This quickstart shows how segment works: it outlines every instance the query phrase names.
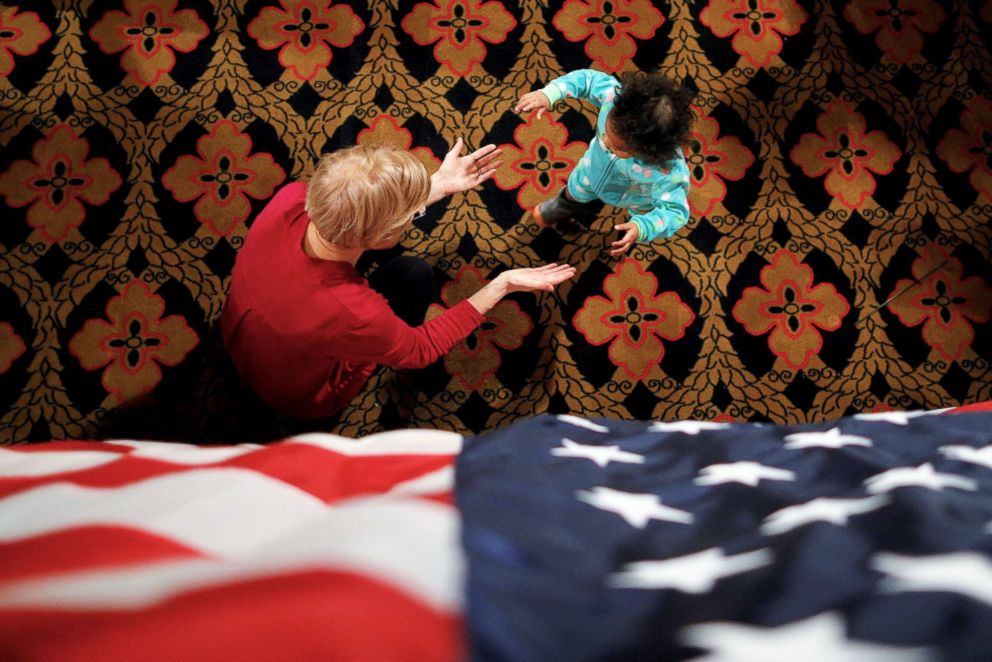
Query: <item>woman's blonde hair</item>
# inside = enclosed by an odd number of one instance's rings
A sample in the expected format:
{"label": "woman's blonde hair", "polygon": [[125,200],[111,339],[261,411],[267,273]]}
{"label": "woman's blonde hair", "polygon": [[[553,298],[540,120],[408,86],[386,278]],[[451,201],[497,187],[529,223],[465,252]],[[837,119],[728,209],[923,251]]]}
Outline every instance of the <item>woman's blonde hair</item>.
{"label": "woman's blonde hair", "polygon": [[368,248],[394,235],[408,224],[412,216],[426,204],[430,189],[430,176],[425,166],[412,154],[399,148],[356,146],[335,151],[322,156],[308,184],[306,210],[321,237],[335,246],[346,249]]}

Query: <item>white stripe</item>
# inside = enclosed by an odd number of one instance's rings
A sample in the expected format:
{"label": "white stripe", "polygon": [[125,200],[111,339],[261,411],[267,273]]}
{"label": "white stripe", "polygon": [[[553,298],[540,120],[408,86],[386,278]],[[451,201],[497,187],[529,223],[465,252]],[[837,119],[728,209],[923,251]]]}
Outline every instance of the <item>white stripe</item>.
{"label": "white stripe", "polygon": [[38,477],[88,469],[106,464],[121,458],[120,454],[101,451],[85,451],[81,450],[22,452],[0,448],[0,478],[27,477]]}
{"label": "white stripe", "polygon": [[[464,562],[459,541],[459,520],[456,508],[425,500],[373,499],[353,499],[339,504],[291,531],[284,531],[281,539],[272,538],[265,549],[259,549],[249,558],[233,561],[197,559],[129,566],[119,569],[72,573],[0,586],[0,608],[34,608],[114,610],[139,609],[199,588],[317,568],[342,569],[380,579],[442,611],[460,611]],[[269,527],[269,522],[257,521],[257,528]],[[250,513],[254,506],[245,506]]]}
{"label": "white stripe", "polygon": [[454,492],[454,465],[449,465],[410,480],[398,483],[391,488],[387,494],[395,496],[400,495],[408,495],[412,496],[444,494]]}
{"label": "white stripe", "polygon": [[606,433],[610,432],[609,428],[592,422],[578,416],[570,415],[558,415],[557,418],[561,421],[574,426],[598,432]]}
{"label": "white stripe", "polygon": [[0,501],[0,540],[11,541],[74,527],[92,525],[116,525],[139,528],[165,536],[212,555],[240,558],[272,539],[303,526],[324,513],[330,507],[316,497],[293,486],[253,471],[236,468],[207,468],[183,471],[154,477],[118,488],[91,488],[63,482],[46,485],[19,493]]}
{"label": "white stripe", "polygon": [[285,443],[301,443],[316,446],[326,450],[349,456],[394,455],[455,455],[461,450],[463,437],[456,433],[441,430],[410,429],[383,432],[355,439],[322,433],[311,433],[288,438]]}

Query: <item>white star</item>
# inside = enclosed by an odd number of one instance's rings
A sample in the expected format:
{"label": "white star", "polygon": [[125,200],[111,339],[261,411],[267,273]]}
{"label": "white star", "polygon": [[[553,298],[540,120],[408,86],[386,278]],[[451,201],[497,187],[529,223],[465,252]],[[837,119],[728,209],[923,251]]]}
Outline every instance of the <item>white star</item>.
{"label": "white star", "polygon": [[826,431],[806,432],[793,433],[785,436],[785,449],[800,449],[813,447],[838,448],[849,445],[854,445],[870,447],[872,443],[870,438],[842,433],[839,428],[832,428]]}
{"label": "white star", "polygon": [[702,468],[698,477],[694,479],[694,483],[701,485],[714,485],[723,483],[736,482],[752,486],[756,486],[762,479],[791,481],[795,480],[795,472],[748,461],[740,461],[734,463],[718,464],[710,465]]}
{"label": "white star", "polygon": [[933,648],[899,647],[867,642],[852,641],[846,637],[844,620],[837,612],[829,612],[820,614],[805,620],[776,627],[763,627],[726,622],[695,625],[682,629],[679,638],[683,643],[712,651],[709,655],[693,659],[711,662],[793,662],[797,660],[819,660],[835,662],[926,662],[935,659]]}
{"label": "white star", "polygon": [[937,491],[942,490],[946,487],[953,487],[974,492],[977,488],[977,484],[974,480],[953,474],[935,472],[932,463],[926,463],[917,467],[903,467],[895,468],[868,478],[865,482],[869,493],[877,493],[890,491],[900,487],[913,486],[918,486]]}
{"label": "white star", "polygon": [[779,510],[766,517],[760,531],[767,535],[776,535],[815,521],[825,521],[841,526],[846,525],[850,516],[873,511],[889,503],[890,499],[886,496],[881,495],[860,499],[840,499],[818,498],[805,503],[792,506]]}
{"label": "white star", "polygon": [[695,435],[702,431],[711,430],[720,430],[730,427],[730,423],[723,423],[707,421],[701,421],[683,420],[685,421],[667,422],[653,422],[649,428],[650,432],[680,432],[691,435]]}
{"label": "white star", "polygon": [[569,424],[578,427],[598,432],[605,433],[610,432],[609,428],[592,422],[579,416],[569,415],[558,415],[557,418],[561,421]]}
{"label": "white star", "polygon": [[910,419],[922,416],[927,416],[934,412],[923,410],[919,411],[899,411],[881,412],[863,413],[855,414],[853,418],[859,420],[886,422],[899,425],[907,425]]}
{"label": "white star", "polygon": [[773,554],[767,549],[762,549],[731,556],[725,556],[720,548],[713,548],[700,552],[668,560],[642,561],[626,564],[621,572],[612,575],[607,579],[611,585],[618,588],[674,589],[687,593],[701,594],[710,591],[717,581],[723,577],[738,574],[771,564]]}
{"label": "white star", "polygon": [[888,593],[910,591],[948,591],[962,594],[992,605],[992,562],[980,553],[964,552],[924,557],[913,557],[884,552],[873,555],[871,567],[889,576],[879,583],[879,589]]}
{"label": "white star", "polygon": [[577,491],[577,498],[597,508],[618,514],[622,517],[632,526],[644,529],[650,519],[663,520],[689,524],[693,522],[693,517],[691,513],[664,505],[655,494],[641,494],[618,491],[605,487],[598,486],[589,491]]}
{"label": "white star", "polygon": [[643,464],[645,460],[643,455],[621,450],[619,446],[615,445],[610,446],[586,445],[580,444],[567,438],[562,438],[562,446],[551,449],[551,454],[560,457],[569,457],[589,459],[601,467],[605,467],[611,461],[634,464]]}
{"label": "white star", "polygon": [[992,445],[986,446],[982,448],[978,448],[962,445],[941,446],[939,450],[949,459],[978,464],[992,469]]}

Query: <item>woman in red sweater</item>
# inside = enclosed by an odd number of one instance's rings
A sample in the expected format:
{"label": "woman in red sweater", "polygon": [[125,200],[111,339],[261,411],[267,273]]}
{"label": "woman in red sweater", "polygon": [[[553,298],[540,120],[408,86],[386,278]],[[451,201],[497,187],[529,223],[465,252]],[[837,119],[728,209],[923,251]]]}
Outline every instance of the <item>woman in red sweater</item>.
{"label": "woman in red sweater", "polygon": [[438,359],[481,324],[484,314],[509,292],[550,290],[576,273],[568,264],[506,270],[470,297],[425,323],[424,316],[434,294],[433,269],[421,259],[402,255],[382,265],[366,280],[354,268],[364,251],[394,247],[410,224],[428,205],[454,193],[474,187],[491,177],[497,168],[499,151],[492,144],[463,157],[460,138],[433,175],[409,152],[390,148],[350,147],[323,156],[309,183],[291,183],[280,189],[255,220],[235,261],[228,298],[221,317],[221,331],[226,349],[247,386],[278,413],[299,418],[328,418],[341,411],[358,392],[376,367],[423,368]]}

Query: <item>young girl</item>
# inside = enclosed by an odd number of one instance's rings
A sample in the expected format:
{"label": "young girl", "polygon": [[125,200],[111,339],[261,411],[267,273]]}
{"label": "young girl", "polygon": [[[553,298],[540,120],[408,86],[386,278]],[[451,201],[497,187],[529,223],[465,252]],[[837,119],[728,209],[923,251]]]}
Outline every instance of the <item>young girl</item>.
{"label": "young girl", "polygon": [[690,106],[694,92],[657,73],[630,73],[622,83],[608,74],[592,70],[577,70],[556,79],[540,90],[524,94],[514,108],[515,112],[529,112],[536,109],[538,118],[562,98],[587,99],[599,107],[596,135],[560,193],[534,208],[533,214],[539,224],[564,229],[583,205],[596,199],[628,210],[631,221],[614,226],[622,237],[611,244],[611,255],[622,255],[636,242],[648,243],[658,238],[668,238],[689,221],[689,171],[680,147],[688,138],[693,118]]}

